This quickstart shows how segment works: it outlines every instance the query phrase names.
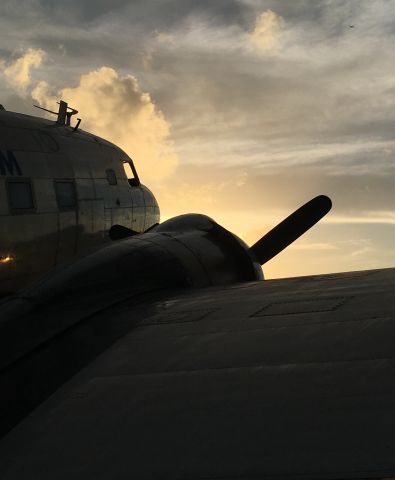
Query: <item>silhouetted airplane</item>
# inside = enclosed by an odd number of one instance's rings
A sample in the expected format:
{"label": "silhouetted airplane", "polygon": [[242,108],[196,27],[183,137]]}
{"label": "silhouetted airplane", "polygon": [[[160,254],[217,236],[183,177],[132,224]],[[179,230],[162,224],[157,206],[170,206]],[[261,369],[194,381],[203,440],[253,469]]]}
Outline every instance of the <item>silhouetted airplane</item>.
{"label": "silhouetted airplane", "polygon": [[[129,158],[113,145],[70,126],[67,106],[61,104],[57,123],[1,112],[0,129],[2,133],[4,174],[0,179],[1,204],[4,220],[22,227],[33,215],[51,214],[60,219],[66,210],[73,220],[67,225],[76,230],[73,243],[85,238],[85,231],[100,232],[101,246],[87,237],[87,250],[78,248],[58,260],[66,262],[0,304],[0,428],[0,479],[215,479],[388,478],[395,475],[395,403],[393,338],[395,269],[263,281],[261,266],[314,224],[331,208],[331,201],[323,195],[311,200],[250,247],[205,215],[182,215],[158,225],[158,210],[153,196],[148,195],[150,214],[140,211],[140,217],[134,215],[134,193],[139,181],[128,182],[122,166],[126,160],[139,178]],[[63,223],[49,235],[41,235],[39,228],[24,230],[27,244],[34,237],[51,253],[68,227]],[[11,236],[0,267],[9,268],[30,249],[22,247],[15,255]],[[90,222],[80,222],[80,211],[90,212]],[[119,213],[124,204],[130,215]],[[70,247],[64,236],[63,252]],[[35,177],[37,166],[46,165]]]}
{"label": "silhouetted airplane", "polygon": [[159,208],[154,196],[140,181],[132,160],[120,149],[109,142],[80,130],[79,121],[75,128],[70,128],[70,119],[77,111],[69,108],[65,102],[60,102],[56,122],[40,118],[0,110],[0,137],[1,141],[0,160],[0,213],[2,221],[0,227],[0,294],[18,289],[57,265],[81,257],[109,240],[108,232],[113,224],[121,224],[138,233],[149,229],[159,221]]}

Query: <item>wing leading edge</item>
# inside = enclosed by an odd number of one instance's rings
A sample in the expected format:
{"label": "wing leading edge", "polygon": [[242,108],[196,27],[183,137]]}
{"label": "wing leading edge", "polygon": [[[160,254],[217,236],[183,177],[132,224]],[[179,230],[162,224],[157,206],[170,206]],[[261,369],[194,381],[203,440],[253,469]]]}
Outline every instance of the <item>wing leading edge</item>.
{"label": "wing leading edge", "polygon": [[212,287],[138,305],[128,300],[121,301],[107,310],[91,314],[90,320],[111,330],[128,323],[132,327],[58,390],[6,436],[0,444],[0,475],[2,479],[46,478],[51,479],[154,478],[203,479],[222,478],[383,478],[395,475],[395,350],[394,343],[395,325],[393,297],[395,269],[246,283],[227,287]]}

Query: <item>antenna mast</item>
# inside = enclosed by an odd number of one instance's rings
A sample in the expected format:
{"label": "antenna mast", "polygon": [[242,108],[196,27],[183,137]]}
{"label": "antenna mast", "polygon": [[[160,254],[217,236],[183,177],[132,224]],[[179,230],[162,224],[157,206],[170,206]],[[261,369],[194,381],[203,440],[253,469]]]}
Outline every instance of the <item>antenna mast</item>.
{"label": "antenna mast", "polygon": [[[32,105],[35,107],[45,111],[52,114],[57,115],[56,124],[63,126],[71,126],[71,116],[78,114],[78,110],[75,109],[68,106],[67,102],[61,100],[57,103],[59,104],[59,108],[58,112],[55,112],[37,105]],[[74,131],[76,131],[81,123],[81,119],[78,118],[77,124],[74,128]]]}

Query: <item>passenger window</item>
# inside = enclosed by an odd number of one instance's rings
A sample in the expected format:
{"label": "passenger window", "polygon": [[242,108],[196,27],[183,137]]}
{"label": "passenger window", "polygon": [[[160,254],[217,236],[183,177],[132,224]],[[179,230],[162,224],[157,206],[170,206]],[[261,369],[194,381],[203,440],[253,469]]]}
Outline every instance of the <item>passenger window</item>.
{"label": "passenger window", "polygon": [[7,186],[8,196],[10,207],[12,213],[22,213],[28,211],[33,211],[35,207],[32,186],[30,180],[20,180],[16,181],[7,181]]}
{"label": "passenger window", "polygon": [[126,175],[128,179],[129,184],[132,186],[138,186],[140,185],[140,181],[136,170],[132,161],[130,160],[125,161],[124,159],[123,164],[124,170]]}
{"label": "passenger window", "polygon": [[111,169],[107,169],[106,172],[108,183],[111,185],[117,185],[117,180],[116,176],[115,171]]}
{"label": "passenger window", "polygon": [[75,186],[73,181],[55,181],[55,189],[58,206],[60,210],[74,210],[76,207],[76,201]]}

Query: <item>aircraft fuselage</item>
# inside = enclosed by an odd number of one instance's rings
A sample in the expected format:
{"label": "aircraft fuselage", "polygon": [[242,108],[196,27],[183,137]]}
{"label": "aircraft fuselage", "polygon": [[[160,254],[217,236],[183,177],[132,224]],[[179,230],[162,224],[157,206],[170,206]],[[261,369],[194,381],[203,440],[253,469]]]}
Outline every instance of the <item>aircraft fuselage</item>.
{"label": "aircraft fuselage", "polygon": [[159,208],[153,193],[140,183],[132,161],[120,148],[105,140],[80,130],[48,120],[0,110],[0,294],[16,290],[58,265],[84,255],[109,241],[108,232],[112,225],[119,224],[139,233],[143,232],[159,221]]}

